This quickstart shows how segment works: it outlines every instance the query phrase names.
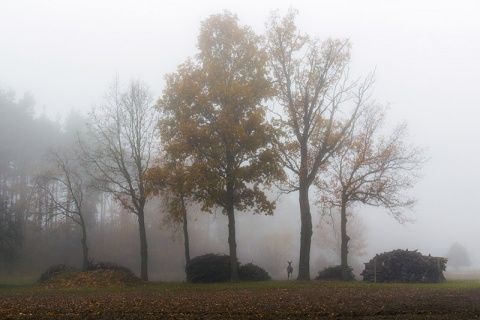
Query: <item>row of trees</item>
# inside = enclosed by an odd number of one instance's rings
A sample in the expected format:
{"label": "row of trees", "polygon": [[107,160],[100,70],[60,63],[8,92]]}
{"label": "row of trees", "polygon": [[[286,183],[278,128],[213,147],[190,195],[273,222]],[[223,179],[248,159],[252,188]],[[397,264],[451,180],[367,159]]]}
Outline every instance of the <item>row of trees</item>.
{"label": "row of trees", "polygon": [[[102,102],[91,110],[86,128],[76,128],[76,133],[64,146],[52,149],[49,154],[50,164],[30,184],[41,191],[38,209],[47,213],[45,223],[59,216],[70,219],[82,229],[83,264],[88,264],[88,219],[99,206],[98,196],[109,193],[122,207],[135,215],[138,221],[140,241],[141,279],[148,280],[148,251],[145,221],[145,206],[151,195],[159,194],[173,220],[183,224],[186,262],[190,261],[187,213],[192,204],[198,203],[206,213],[220,207],[228,219],[228,239],[232,280],[238,280],[235,211],[247,211],[272,215],[275,210],[275,199],[270,199],[266,190],[274,185],[283,193],[298,192],[301,224],[298,280],[310,280],[310,255],[313,229],[310,194],[313,185],[325,212],[339,212],[341,216],[342,246],[342,268],[348,271],[348,238],[346,226],[349,211],[356,202],[386,207],[397,220],[403,221],[402,209],[410,207],[415,202],[402,192],[412,187],[424,158],[423,151],[405,144],[405,125],[401,125],[389,136],[383,137],[384,110],[369,97],[374,78],[372,73],[362,80],[351,80],[349,76],[350,43],[346,40],[332,40],[320,41],[298,31],[295,24],[296,12],[292,10],[284,18],[275,13],[268,19],[265,37],[258,36],[249,27],[239,25],[237,16],[227,12],[211,16],[202,23],[198,43],[199,53],[178,67],[177,71],[166,76],[166,86],[161,97],[152,109],[153,100],[148,88],[139,82],[133,82],[124,90],[116,80]],[[0,193],[4,201],[17,201],[21,196]],[[8,189],[15,184],[6,178],[1,178],[2,185]],[[15,206],[10,205],[1,211],[2,215]]]}
{"label": "row of trees", "polygon": [[198,44],[199,54],[178,67],[177,72],[166,76],[167,83],[162,97],[155,106],[161,113],[160,129],[164,153],[157,167],[150,170],[147,177],[155,191],[167,189],[173,197],[172,212],[186,222],[184,201],[187,196],[201,203],[207,212],[214,206],[221,207],[228,220],[232,280],[238,280],[236,267],[235,212],[248,210],[258,213],[273,214],[275,203],[267,198],[264,189],[275,183],[284,192],[298,192],[301,224],[300,257],[298,280],[309,280],[312,227],[310,188],[316,185],[322,204],[327,209],[340,208],[342,239],[342,269],[347,279],[348,261],[347,209],[359,202],[370,205],[386,207],[397,220],[403,221],[402,209],[411,207],[415,201],[402,192],[412,187],[425,155],[421,149],[405,145],[406,125],[401,125],[388,137],[384,138],[381,133],[385,111],[370,98],[370,90],[374,80],[373,73],[362,80],[350,80],[349,73],[350,43],[346,40],[332,40],[320,41],[298,31],[295,25],[296,12],[292,10],[284,17],[273,14],[267,23],[266,37],[260,38],[248,27],[238,25],[237,16],[227,13],[212,16],[202,24]]}

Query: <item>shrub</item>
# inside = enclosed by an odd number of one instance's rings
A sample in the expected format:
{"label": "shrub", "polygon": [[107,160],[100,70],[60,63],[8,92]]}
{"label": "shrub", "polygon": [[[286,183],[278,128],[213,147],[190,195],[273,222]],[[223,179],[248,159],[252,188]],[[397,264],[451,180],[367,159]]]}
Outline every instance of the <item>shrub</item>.
{"label": "shrub", "polygon": [[68,265],[62,264],[58,264],[60,265],[55,265],[49,268],[42,274],[37,282],[37,283],[42,284],[44,283],[55,276],[62,274],[70,273],[79,271],[76,268],[67,266]]}
{"label": "shrub", "polygon": [[230,280],[230,257],[226,255],[212,254],[207,254],[193,258],[190,262],[186,267],[187,282],[198,283],[211,283],[226,282]]}
{"label": "shrub", "polygon": [[267,272],[262,268],[252,263],[248,263],[248,264],[240,266],[238,271],[240,280],[247,281],[267,281],[271,279],[271,278]]}
{"label": "shrub", "polygon": [[[230,264],[230,258],[228,255],[210,254],[199,256],[192,259],[186,267],[187,281],[193,283],[213,283],[226,282],[231,279]],[[243,281],[266,281],[271,279],[267,272],[262,268],[251,263],[240,266],[237,260],[239,279]]]}
{"label": "shrub", "polygon": [[[342,280],[342,270],[341,265],[336,265],[338,266],[330,266],[326,268],[325,267],[323,271],[319,271],[318,276],[314,279],[317,280]],[[353,269],[349,267],[349,280],[355,280],[355,277],[353,273]]]}

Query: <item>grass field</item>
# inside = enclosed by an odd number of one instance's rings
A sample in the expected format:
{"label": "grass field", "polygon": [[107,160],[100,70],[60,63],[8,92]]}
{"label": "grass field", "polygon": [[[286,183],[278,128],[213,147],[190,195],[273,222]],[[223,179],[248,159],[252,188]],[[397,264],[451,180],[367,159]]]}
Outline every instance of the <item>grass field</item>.
{"label": "grass field", "polygon": [[[203,284],[194,284],[183,282],[153,282],[137,287],[98,288],[90,289],[86,288],[70,289],[67,291],[98,291],[125,290],[129,291],[142,290],[152,291],[173,290],[231,290],[280,289],[329,287],[342,288],[379,288],[423,289],[446,290],[480,290],[480,280],[452,280],[431,284],[382,283],[368,283],[361,281],[346,282],[328,281],[314,281],[304,282],[292,280],[286,281],[273,280],[262,282],[247,282]],[[39,291],[44,292],[48,290],[38,288],[37,283],[39,275],[34,274],[30,275],[0,275],[0,294],[15,291],[19,292],[26,291]]]}

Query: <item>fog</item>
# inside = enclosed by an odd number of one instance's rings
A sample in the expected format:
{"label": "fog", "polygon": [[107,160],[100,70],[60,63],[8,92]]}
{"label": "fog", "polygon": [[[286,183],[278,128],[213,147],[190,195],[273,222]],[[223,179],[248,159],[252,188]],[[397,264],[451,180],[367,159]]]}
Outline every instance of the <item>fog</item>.
{"label": "fog", "polygon": [[[413,222],[402,225],[379,208],[356,206],[355,212],[365,226],[365,255],[354,258],[360,267],[375,254],[396,249],[417,249],[425,255],[444,256],[452,243],[457,242],[466,247],[473,264],[468,270],[480,269],[479,235],[480,213],[477,201],[480,191],[480,143],[478,77],[480,71],[480,3],[476,1],[338,1],[176,1],[18,1],[0,2],[0,88],[14,90],[18,99],[28,92],[32,94],[36,102],[35,113],[62,124],[72,108],[84,114],[101,99],[117,74],[122,80],[140,79],[150,86],[155,98],[160,97],[164,86],[164,75],[175,71],[178,65],[196,53],[196,43],[201,21],[225,9],[237,14],[241,24],[249,25],[258,33],[263,33],[265,23],[271,11],[277,9],[284,15],[291,6],[299,10],[297,21],[300,30],[323,39],[328,37],[348,38],[353,42],[351,72],[357,78],[376,70],[376,79],[373,96],[377,102],[390,106],[387,116],[390,126],[407,121],[411,142],[427,149],[429,160],[423,167],[421,179],[410,192],[418,201],[414,211],[405,213]],[[239,262],[263,265],[275,277],[286,277],[286,260],[294,260],[294,268],[298,264],[300,221],[297,194],[281,197],[274,216],[253,216],[248,213],[239,213],[237,227]],[[183,247],[181,239],[171,240],[172,230],[162,224],[155,206],[150,209],[149,250],[150,261],[149,272],[152,279],[182,279],[177,270],[183,271]],[[226,218],[220,213],[208,215],[194,210],[190,217],[192,256],[208,253],[228,253]],[[93,259],[100,260],[111,259],[137,270],[137,229],[133,215],[124,214],[131,225],[131,237],[127,231],[114,235],[124,249],[132,250],[131,254],[116,254],[114,249],[91,245]],[[317,240],[319,228],[314,228],[311,260],[313,277],[325,264],[338,263]],[[277,249],[278,262],[262,258]],[[166,248],[171,251],[167,261],[158,258]],[[321,221],[318,213],[312,208],[315,226]],[[107,242],[94,236],[90,241],[101,244]],[[81,252],[79,243],[71,247]],[[59,255],[51,260],[60,264]]]}

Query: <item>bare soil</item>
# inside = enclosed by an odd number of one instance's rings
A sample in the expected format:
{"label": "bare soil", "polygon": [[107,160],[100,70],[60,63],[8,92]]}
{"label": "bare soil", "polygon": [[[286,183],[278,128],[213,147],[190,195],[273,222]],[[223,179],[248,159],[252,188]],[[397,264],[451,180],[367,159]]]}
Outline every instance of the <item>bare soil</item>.
{"label": "bare soil", "polygon": [[141,287],[136,287],[135,291],[124,290],[115,292],[107,290],[92,293],[56,291],[36,291],[31,293],[9,294],[0,295],[0,319],[7,319],[234,319],[424,319],[477,319],[480,315],[480,290],[450,290],[415,287],[369,286],[347,287],[317,284],[303,287],[296,286],[279,288],[251,289],[230,289],[210,290],[206,289],[172,290],[163,289],[142,291]]}

